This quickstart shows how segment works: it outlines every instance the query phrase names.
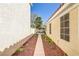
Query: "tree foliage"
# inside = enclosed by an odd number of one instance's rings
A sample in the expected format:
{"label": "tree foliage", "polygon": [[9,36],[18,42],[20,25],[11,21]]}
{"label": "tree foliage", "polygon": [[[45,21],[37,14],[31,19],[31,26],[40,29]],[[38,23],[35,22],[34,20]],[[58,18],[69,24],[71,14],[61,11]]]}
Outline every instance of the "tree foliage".
{"label": "tree foliage", "polygon": [[40,29],[42,25],[42,21],[41,17],[37,17],[34,22],[35,26],[36,29]]}

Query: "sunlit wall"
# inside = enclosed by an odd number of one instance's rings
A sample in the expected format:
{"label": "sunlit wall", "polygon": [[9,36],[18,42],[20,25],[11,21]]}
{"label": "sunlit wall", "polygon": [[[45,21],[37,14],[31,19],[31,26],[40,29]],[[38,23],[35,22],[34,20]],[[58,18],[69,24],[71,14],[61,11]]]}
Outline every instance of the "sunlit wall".
{"label": "sunlit wall", "polygon": [[0,7],[0,51],[2,51],[6,48],[9,48],[10,45],[13,45],[24,38],[32,33],[30,26],[30,4],[17,4],[19,3],[15,4],[10,4],[12,3],[8,4],[9,3],[5,4],[2,4],[1,2]]}

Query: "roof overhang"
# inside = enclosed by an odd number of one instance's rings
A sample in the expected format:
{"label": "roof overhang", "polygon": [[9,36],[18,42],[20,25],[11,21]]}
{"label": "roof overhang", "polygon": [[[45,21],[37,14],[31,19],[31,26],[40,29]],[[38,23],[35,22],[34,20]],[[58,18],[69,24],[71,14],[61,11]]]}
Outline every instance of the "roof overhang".
{"label": "roof overhang", "polygon": [[54,19],[57,15],[67,7],[71,4],[69,3],[67,3],[65,4],[58,9],[48,20],[47,23]]}

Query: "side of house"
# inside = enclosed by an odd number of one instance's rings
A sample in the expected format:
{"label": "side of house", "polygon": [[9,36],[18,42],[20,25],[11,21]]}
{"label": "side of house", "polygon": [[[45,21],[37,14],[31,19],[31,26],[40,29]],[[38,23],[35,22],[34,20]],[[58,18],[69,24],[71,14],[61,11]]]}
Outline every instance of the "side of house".
{"label": "side of house", "polygon": [[66,53],[68,54],[66,55],[79,55],[79,4],[74,4],[70,3],[72,4],[65,4],[62,6],[61,7],[57,12],[56,10],[56,12],[48,21],[46,27],[46,32],[49,37],[52,38],[53,41]]}
{"label": "side of house", "polygon": [[15,3],[10,3],[12,4],[8,3],[4,3],[6,4],[1,3],[0,6],[0,50],[1,52],[5,50],[5,48],[10,48],[8,47],[12,46],[23,39],[24,38],[30,35],[31,33],[32,35],[32,31],[33,32],[31,27],[29,26],[31,26],[30,23],[31,23],[30,18],[30,4],[28,3],[24,4],[20,3],[22,4],[18,3],[17,4]]}

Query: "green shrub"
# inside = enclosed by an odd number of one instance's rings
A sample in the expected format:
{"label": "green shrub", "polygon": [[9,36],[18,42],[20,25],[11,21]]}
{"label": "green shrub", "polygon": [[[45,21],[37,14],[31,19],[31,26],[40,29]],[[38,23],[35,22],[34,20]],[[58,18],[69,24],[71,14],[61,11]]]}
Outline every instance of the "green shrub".
{"label": "green shrub", "polygon": [[19,48],[15,51],[18,52],[23,52],[25,50],[23,48]]}
{"label": "green shrub", "polygon": [[48,41],[49,44],[53,43],[52,39],[46,35],[42,35],[42,38]]}

